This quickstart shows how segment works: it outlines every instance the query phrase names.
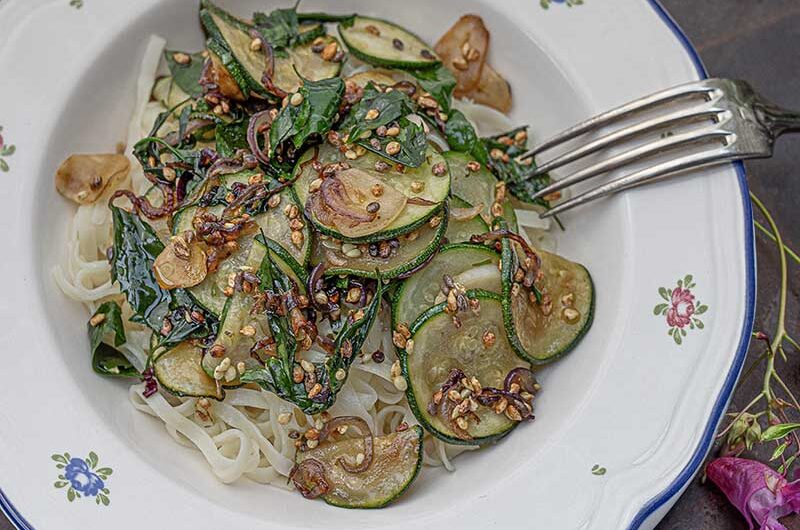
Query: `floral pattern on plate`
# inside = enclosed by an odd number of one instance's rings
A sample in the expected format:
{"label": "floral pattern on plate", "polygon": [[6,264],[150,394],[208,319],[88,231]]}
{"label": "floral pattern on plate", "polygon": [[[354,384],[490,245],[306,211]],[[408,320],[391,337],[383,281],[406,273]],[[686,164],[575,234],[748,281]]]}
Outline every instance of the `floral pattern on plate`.
{"label": "floral pattern on plate", "polygon": [[548,9],[553,4],[564,4],[569,7],[577,6],[582,4],[585,2],[582,0],[540,0],[540,4],[543,9]]}
{"label": "floral pattern on plate", "polygon": [[704,322],[698,317],[708,311],[708,306],[697,300],[692,290],[696,287],[692,275],[688,274],[676,282],[676,287],[671,289],[663,287],[658,288],[658,293],[664,301],[656,305],[653,310],[655,316],[664,316],[669,329],[668,333],[678,345],[682,344],[683,338],[687,336],[687,330],[704,329]]}
{"label": "floral pattern on plate", "polygon": [[73,457],[69,453],[53,454],[50,458],[56,462],[56,468],[62,470],[58,476],[58,480],[54,483],[54,487],[60,489],[66,488],[67,499],[72,502],[76,499],[94,497],[97,505],[109,506],[110,502],[109,496],[110,492],[106,483],[113,470],[109,467],[99,467],[99,457],[91,450],[86,458]]}
{"label": "floral pattern on plate", "polygon": [[15,153],[16,147],[10,144],[6,144],[2,132],[4,127],[0,126],[0,171],[7,172],[11,169],[10,168],[6,159]]}

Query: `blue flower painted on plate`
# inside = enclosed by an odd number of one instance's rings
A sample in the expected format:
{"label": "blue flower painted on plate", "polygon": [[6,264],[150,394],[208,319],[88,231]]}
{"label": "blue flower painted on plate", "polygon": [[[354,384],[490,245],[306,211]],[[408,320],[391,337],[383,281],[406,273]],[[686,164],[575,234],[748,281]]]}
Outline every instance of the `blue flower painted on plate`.
{"label": "blue flower painted on plate", "polygon": [[83,497],[95,497],[95,504],[107,506],[111,503],[109,497],[110,491],[106,486],[106,482],[113,471],[108,467],[98,468],[99,458],[93,451],[85,458],[72,457],[69,453],[51,455],[52,460],[56,462],[56,467],[64,472],[58,475],[58,479],[53,486],[57,488],[67,488],[67,499],[72,502]]}
{"label": "blue flower painted on plate", "polygon": [[568,7],[578,6],[583,4],[585,2],[582,0],[540,0],[540,4],[543,9],[548,9],[553,4],[564,4]]}

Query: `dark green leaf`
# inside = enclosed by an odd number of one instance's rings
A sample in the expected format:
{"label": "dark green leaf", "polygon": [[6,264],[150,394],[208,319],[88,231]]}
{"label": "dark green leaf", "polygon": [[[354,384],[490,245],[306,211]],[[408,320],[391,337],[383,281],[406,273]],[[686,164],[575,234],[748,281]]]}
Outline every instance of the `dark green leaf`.
{"label": "dark green leaf", "polygon": [[488,153],[485,147],[478,137],[476,131],[463,113],[456,110],[450,112],[449,118],[445,125],[444,133],[449,146],[454,151],[472,154],[475,159],[482,164],[487,164],[488,160]]}
{"label": "dark green leaf", "polygon": [[[398,122],[400,129],[400,133],[395,137],[379,137],[375,136],[369,140],[361,140],[358,143],[367,149],[395,162],[411,167],[418,167],[424,162],[428,144],[426,135],[423,128],[403,117]],[[400,144],[400,152],[395,155],[388,155],[386,152],[386,145],[394,140]],[[371,144],[373,140],[378,140],[376,145]]]}
{"label": "dark green leaf", "polygon": [[238,149],[250,150],[247,140],[247,130],[249,122],[246,120],[238,120],[225,124],[217,125],[215,132],[216,145],[216,149],[219,154],[224,157],[232,157]]}
{"label": "dark green leaf", "polygon": [[436,100],[443,112],[449,113],[452,96],[453,91],[456,85],[456,80],[452,73],[447,67],[441,65],[434,69],[417,70],[410,72],[417,80],[422,89],[427,92]]}
{"label": "dark green leaf", "polygon": [[767,428],[760,436],[761,441],[769,441],[781,439],[795,431],[800,429],[800,423],[782,423],[784,424],[773,425]]}
{"label": "dark green leaf", "polygon": [[191,60],[186,64],[180,64],[175,61],[174,56],[177,51],[165,50],[164,55],[174,83],[187,94],[193,97],[200,97],[203,93],[203,89],[200,84],[200,80],[205,60],[201,53],[189,54]]}
{"label": "dark green leaf", "polygon": [[[398,90],[394,90],[390,92],[379,92],[371,82],[365,87],[362,99],[350,112],[342,126],[342,130],[346,132],[350,142],[358,140],[364,132],[377,129],[378,127],[387,125],[409,114],[414,110],[411,101],[405,94]],[[378,111],[378,116],[370,121],[366,119],[367,113],[372,110]]]}
{"label": "dark green leaf", "polygon": [[299,106],[288,105],[282,109],[272,124],[270,131],[270,152],[271,156],[285,142],[291,140],[294,146],[299,149],[314,134],[324,135],[331,127],[338,109],[340,100],[344,90],[344,83],[341,78],[336,77],[318,81],[304,80],[298,92],[303,96],[303,101]]}
{"label": "dark green leaf", "polygon": [[256,12],[253,17],[254,24],[264,40],[269,43],[274,49],[279,50],[305,42],[324,33],[324,27],[320,26],[318,30],[307,30],[301,33],[299,24],[300,20],[295,8],[277,9],[267,14]]}
{"label": "dark green leaf", "polygon": [[[323,388],[322,392],[311,399],[303,382],[295,383],[292,378],[292,373],[296,364],[297,342],[292,331],[288,316],[271,313],[269,320],[272,335],[276,342],[277,356],[268,358],[263,368],[250,369],[239,379],[244,383],[252,382],[294,404],[310,415],[327,409],[333,404],[336,395],[344,381],[335,378],[336,372],[341,369],[346,371],[359,352],[368,333],[377,316],[383,292],[383,284],[379,279],[377,291],[372,301],[364,310],[364,316],[354,323],[350,316],[337,334],[334,347],[334,353],[328,357],[324,363],[314,363],[316,380]],[[282,295],[296,290],[292,280],[285,275],[275,263],[268,251],[260,268],[261,289]],[[265,241],[263,235],[258,237]]]}
{"label": "dark green leaf", "polygon": [[[113,206],[111,206],[114,230],[114,244],[112,266],[112,279],[118,283],[134,313],[130,321],[144,324],[160,335],[160,345],[174,344],[190,337],[200,337],[207,336],[217,324],[217,320],[197,305],[184,289],[164,290],[158,284],[151,269],[155,260],[164,247],[151,227],[135,214]],[[205,317],[204,323],[188,322],[184,315],[193,310],[203,313]],[[165,337],[159,334],[166,318],[171,322],[171,330]]]}
{"label": "dark green leaf", "polygon": [[139,377],[139,373],[122,353],[116,348],[126,342],[120,307],[116,302],[109,301],[102,304],[95,313],[92,318],[104,315],[102,322],[95,326],[91,326],[91,320],[87,325],[90,341],[90,346],[92,354],[92,366],[95,372],[101,375],[120,377]]}

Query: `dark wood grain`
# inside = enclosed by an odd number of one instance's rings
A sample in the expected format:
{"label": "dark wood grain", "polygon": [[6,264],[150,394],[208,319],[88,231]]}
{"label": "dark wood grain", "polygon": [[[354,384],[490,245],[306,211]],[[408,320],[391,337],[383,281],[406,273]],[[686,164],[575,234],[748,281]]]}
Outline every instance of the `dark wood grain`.
{"label": "dark wood grain", "polygon": [[[711,74],[717,76],[747,79],[763,94],[780,104],[800,109],[800,0],[663,0],[664,5],[681,25],[697,48]],[[800,216],[796,210],[800,197],[800,136],[781,138],[774,158],[746,164],[751,188],[773,212],[787,243],[795,249],[800,248]],[[744,520],[713,485],[704,485],[697,478],[659,526],[658,530],[745,530],[747,526]],[[777,310],[778,270],[776,247],[770,242],[758,236],[758,302],[756,328],[769,332],[774,326]],[[796,335],[800,334],[800,269],[790,264],[789,327]],[[800,352],[791,352],[788,363],[781,369],[792,389],[800,393]],[[733,401],[732,410],[742,405],[758,392],[759,378],[753,377],[738,389]],[[0,530],[13,530],[12,525],[0,516]],[[785,521],[789,529],[800,529],[798,520]],[[769,449],[757,456],[769,457]],[[614,0],[585,0],[589,2]]]}
{"label": "dark wood grain", "polygon": [[[711,75],[745,79],[751,82],[759,92],[779,104],[800,109],[800,3],[796,0],[665,0],[661,1],[693,41]],[[751,189],[772,212],[787,244],[796,250],[800,244],[800,216],[796,210],[800,195],[800,136],[782,138],[778,144],[774,158],[747,164],[748,178]],[[746,530],[747,524],[739,513],[711,483],[703,484],[696,478],[659,526],[658,530]],[[758,273],[758,301],[755,329],[772,333],[777,315],[779,279],[778,256],[774,244],[757,235]],[[787,328],[796,335],[800,334],[800,268],[790,264],[790,289]],[[734,397],[731,410],[742,407],[759,392],[761,383],[759,373],[741,384]],[[789,363],[781,363],[781,372],[794,392],[800,391],[800,352],[789,352]],[[769,448],[750,456],[768,459],[773,449]],[[800,528],[800,522],[793,518],[783,521],[791,529]],[[750,352],[747,365],[761,350],[755,347]]]}

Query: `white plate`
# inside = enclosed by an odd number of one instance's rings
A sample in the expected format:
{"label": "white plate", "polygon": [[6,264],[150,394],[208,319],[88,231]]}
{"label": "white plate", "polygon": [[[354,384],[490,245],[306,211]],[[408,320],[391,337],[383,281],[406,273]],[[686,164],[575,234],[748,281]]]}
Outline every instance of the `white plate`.
{"label": "white plate", "polygon": [[[563,217],[569,231],[559,235],[559,252],[588,266],[597,284],[597,315],[592,330],[574,353],[547,370],[535,421],[492,448],[458,457],[456,473],[427,469],[400,503],[382,511],[348,511],[305,500],[296,494],[245,482],[226,487],[216,482],[197,453],[176,445],[156,422],[129,407],[125,385],[94,376],[89,366],[84,310],[55,289],[49,272],[60,256],[72,207],[54,192],[52,175],[59,162],[69,153],[111,151],[123,137],[133,104],[134,80],[145,42],[151,33],[163,34],[173,47],[200,48],[202,40],[194,1],[4,0],[0,4],[0,118],[10,172],[0,172],[2,244],[3,249],[0,345],[3,381],[0,385],[0,468],[3,508],[20,529],[197,529],[405,527],[426,528],[650,528],[662,516],[701,465],[744,359],[754,303],[754,261],[748,191],[741,166],[727,166],[631,192]],[[657,4],[647,0],[587,0],[574,8],[555,0],[544,10],[538,0],[466,0],[456,3],[423,1],[308,0],[302,9],[354,10],[388,17],[433,40],[463,12],[480,12],[492,31],[492,63],[509,78],[516,94],[515,122],[531,123],[538,139],[628,99],[705,75],[699,61],[681,32]],[[51,455],[67,452],[83,458],[92,450],[110,467],[110,506],[97,505],[91,496],[68,502],[64,490],[53,487],[58,473]],[[709,308],[701,317],[704,328],[688,329],[679,346],[668,333],[668,316],[654,314],[660,288],[671,289],[688,274],[693,275],[691,294]],[[227,2],[242,14],[267,7],[263,1]]]}

